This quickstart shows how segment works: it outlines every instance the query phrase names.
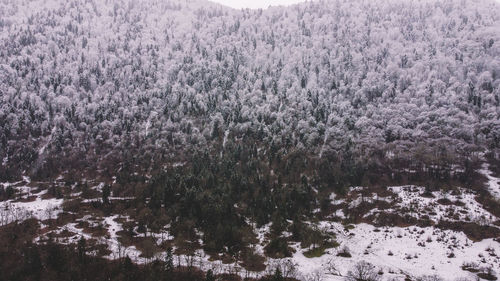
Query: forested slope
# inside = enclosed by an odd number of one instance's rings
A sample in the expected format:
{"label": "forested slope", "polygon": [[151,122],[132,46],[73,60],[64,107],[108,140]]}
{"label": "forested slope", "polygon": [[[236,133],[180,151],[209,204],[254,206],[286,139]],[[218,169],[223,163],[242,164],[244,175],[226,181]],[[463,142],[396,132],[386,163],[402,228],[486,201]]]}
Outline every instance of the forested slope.
{"label": "forested slope", "polygon": [[[236,10],[203,0],[0,0],[0,246],[0,279],[13,280],[85,279],[85,270],[102,267],[102,272],[93,272],[87,278],[142,278],[149,280],[201,279],[250,277],[277,280],[328,275],[330,279],[351,274],[356,267],[369,266],[372,273],[407,280],[429,274],[458,277],[488,277],[500,269],[498,239],[500,232],[499,176],[500,172],[500,5],[492,0],[375,0],[324,0],[262,10]],[[205,274],[195,268],[216,270]]]}
{"label": "forested slope", "polygon": [[6,179],[19,177],[21,171],[41,178],[57,174],[66,169],[83,167],[115,174],[124,163],[132,163],[144,171],[158,170],[170,163],[182,162],[198,152],[218,155],[242,147],[270,159],[298,153],[315,162],[325,157],[337,162],[355,161],[380,163],[399,160],[398,165],[426,168],[422,164],[441,166],[448,171],[453,163],[464,166],[463,157],[471,158],[471,152],[497,148],[500,141],[499,101],[500,73],[500,6],[492,1],[318,1],[289,7],[263,10],[236,10],[202,1],[13,1],[2,1],[0,11],[0,155],[3,160],[0,175]]}

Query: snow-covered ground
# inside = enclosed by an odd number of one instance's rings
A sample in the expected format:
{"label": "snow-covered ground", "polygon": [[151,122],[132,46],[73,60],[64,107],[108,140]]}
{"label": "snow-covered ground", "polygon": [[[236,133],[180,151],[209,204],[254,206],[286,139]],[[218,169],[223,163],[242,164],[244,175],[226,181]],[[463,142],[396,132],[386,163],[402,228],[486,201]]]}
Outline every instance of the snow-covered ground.
{"label": "snow-covered ground", "polygon": [[489,164],[488,163],[484,163],[480,172],[487,177],[488,181],[487,186],[488,186],[488,190],[492,196],[493,196],[498,200],[500,200],[500,178],[499,178],[492,176],[492,173],[489,168]]}
{"label": "snow-covered ground", "polygon": [[61,211],[61,205],[64,199],[42,199],[38,196],[35,201],[27,202],[1,202],[0,207],[2,215],[0,216],[5,216],[6,222],[9,223],[15,221],[22,221],[31,218],[36,218],[40,220],[51,219],[56,218]]}
{"label": "snow-covered ground", "polygon": [[63,203],[63,199],[57,199],[53,198],[47,199],[43,199],[43,195],[47,194],[47,190],[44,190],[37,193],[33,193],[33,189],[30,185],[31,181],[28,177],[24,177],[23,182],[9,183],[0,183],[5,187],[12,187],[17,193],[16,200],[12,199],[6,201],[0,202],[0,225],[4,225],[16,221],[20,222],[32,218],[43,220],[56,218],[62,210],[61,205]]}
{"label": "snow-covered ground", "polygon": [[[371,263],[383,271],[384,280],[403,280],[405,276],[415,277],[435,274],[447,280],[454,280],[459,277],[468,277],[475,281],[475,275],[461,269],[462,264],[473,262],[477,263],[482,267],[490,266],[498,273],[500,269],[500,260],[498,256],[491,256],[488,248],[494,249],[494,253],[500,253],[500,244],[491,239],[487,239],[480,242],[472,242],[461,232],[456,232],[447,230],[443,231],[433,227],[422,228],[413,226],[405,228],[393,227],[386,227],[379,229],[369,224],[360,224],[348,232],[337,233],[337,240],[341,245],[336,249],[329,249],[328,253],[318,258],[306,258],[300,250],[295,253],[293,259],[298,265],[300,272],[304,275],[321,272],[325,280],[345,280],[342,276],[331,275],[333,265],[340,274],[344,276],[358,262],[363,260]],[[322,228],[335,230],[344,229],[342,225],[332,222],[321,222]],[[350,251],[352,258],[338,257],[336,252],[346,246]],[[455,257],[449,257],[452,252]]]}
{"label": "snow-covered ground", "polygon": [[[437,274],[447,280],[454,280],[459,277],[465,277],[475,281],[475,274],[462,270],[461,266],[466,263],[477,263],[479,268],[492,267],[496,272],[500,272],[500,258],[495,255],[500,253],[500,244],[492,239],[488,239],[478,242],[474,242],[469,239],[461,232],[442,230],[432,227],[423,228],[414,226],[402,228],[398,227],[384,227],[380,229],[368,224],[360,224],[348,231],[341,223],[323,221],[318,224],[325,231],[335,233],[340,246],[336,248],[328,249],[325,255],[318,258],[308,258],[303,255],[304,249],[300,249],[298,243],[292,246],[297,250],[291,259],[277,260],[270,259],[267,261],[268,269],[263,272],[248,272],[236,263],[224,264],[220,261],[211,261],[206,253],[202,250],[197,250],[195,255],[189,257],[184,255],[174,256],[174,261],[183,265],[191,264],[205,270],[212,269],[216,274],[225,273],[236,273],[244,277],[258,277],[270,272],[278,264],[282,265],[287,263],[296,265],[296,277],[302,280],[310,280],[311,276],[321,276],[323,281],[335,281],[345,280],[346,273],[353,268],[356,263],[363,260],[371,263],[384,273],[382,280],[403,280],[407,276],[414,277]],[[107,257],[111,259],[127,255],[138,264],[146,261],[135,247],[120,247],[117,234],[122,228],[116,216],[103,218],[104,225],[107,229],[109,235],[99,238],[101,243],[107,244],[112,253]],[[75,233],[65,241],[75,243],[82,236],[88,239],[93,237],[76,227],[76,223],[71,223],[61,228]],[[269,232],[270,224],[255,230],[260,242],[265,241],[265,236]],[[337,251],[345,247],[349,248],[352,258],[337,257]],[[256,246],[256,252],[263,254],[263,247],[259,242]],[[166,253],[160,252],[155,257],[163,260]],[[155,235],[159,241],[161,235]]]}
{"label": "snow-covered ground", "polygon": [[[430,227],[384,227],[379,229],[369,224],[353,225],[353,229],[347,231],[341,223],[324,221],[319,223],[324,230],[335,234],[340,245],[337,249],[329,249],[326,254],[318,258],[308,258],[303,255],[304,250],[295,245],[296,251],[293,258],[305,280],[309,276],[323,276],[324,280],[345,280],[344,276],[360,261],[370,262],[379,270],[384,273],[382,280],[404,280],[405,276],[416,277],[426,275],[437,275],[447,280],[454,280],[460,277],[476,280],[476,274],[462,270],[461,266],[466,263],[477,263],[478,269],[491,267],[496,273],[500,272],[500,243],[491,239],[486,239],[479,242],[470,241],[464,233]],[[392,213],[400,215],[408,215],[418,219],[427,218],[435,222],[440,220],[469,222],[496,227],[493,223],[499,219],[486,210],[476,201],[474,192],[461,188],[448,192],[433,192],[427,197],[423,197],[426,188],[415,186],[399,186],[387,188],[393,195],[381,198],[375,194],[363,197],[356,195],[364,188],[352,187],[346,199],[338,199],[333,193],[330,198],[333,205],[345,203],[349,209],[358,207],[362,202],[374,203],[379,200],[389,203],[390,207],[380,210],[375,208],[367,212],[364,217],[375,216],[375,221],[380,213]],[[491,176],[486,166],[484,172],[489,178],[488,186],[491,193],[498,192],[498,179]],[[337,251],[346,247],[350,250],[351,258],[337,257]],[[336,216],[344,219],[343,210],[337,210]]]}
{"label": "snow-covered ground", "polygon": [[[271,273],[276,266],[295,265],[296,271],[295,276],[302,280],[309,280],[313,277],[320,277],[325,281],[345,280],[347,274],[359,261],[366,261],[374,265],[378,271],[383,272],[382,280],[402,280],[406,277],[414,278],[425,275],[437,275],[449,281],[462,277],[475,281],[476,275],[461,268],[465,264],[475,264],[478,270],[489,268],[500,273],[500,243],[492,239],[486,239],[478,242],[470,240],[463,232],[444,230],[434,227],[377,227],[365,223],[354,225],[348,228],[339,222],[321,221],[317,224],[321,230],[333,234],[340,246],[336,248],[327,249],[323,256],[316,258],[307,258],[302,254],[308,249],[300,249],[300,243],[290,244],[296,250],[292,258],[281,260],[270,259],[266,261],[267,269],[263,272],[248,272],[236,263],[224,264],[220,261],[214,261],[202,250],[197,250],[194,256],[174,256],[175,263],[197,266],[204,270],[212,269],[216,274],[225,273],[236,273],[244,277],[257,277]],[[425,192],[425,188],[416,186],[388,186],[389,196],[383,197],[373,194],[361,197],[358,192],[367,191],[362,187],[353,187],[346,198],[340,198],[333,193],[330,197],[332,205],[344,204],[345,208],[336,211],[333,215],[345,219],[350,209],[359,207],[363,202],[374,203],[382,201],[391,207],[370,209],[364,216],[376,219],[381,213],[391,213],[411,216],[419,219],[428,218],[436,222],[440,220],[472,222],[493,227],[498,218],[486,210],[475,199],[476,194],[469,190],[457,188],[449,192]],[[124,230],[121,222],[130,218],[117,215],[106,217],[93,217],[87,215],[59,228],[56,232],[68,231],[72,236],[57,239],[62,243],[76,243],[81,237],[98,239],[99,243],[106,244],[111,253],[106,258],[113,259],[127,255],[138,264],[147,261],[135,246],[125,247],[119,243],[118,231]],[[25,177],[21,182],[0,184],[4,187],[13,187],[16,191],[16,199],[0,202],[0,225],[15,221],[21,221],[32,217],[42,220],[56,217],[61,212],[63,199],[44,199],[48,190],[40,191],[32,187],[30,179]],[[264,256],[264,248],[271,224],[254,230],[258,240],[255,246],[255,252]],[[500,194],[498,178],[493,177],[485,164],[481,172],[488,177],[488,188],[491,194],[496,197]],[[83,220],[91,227],[104,226],[106,234],[98,238],[87,233],[77,224]],[[161,233],[151,233],[158,245],[167,240],[173,239],[166,226]],[[348,248],[352,257],[348,258],[337,256],[338,250]],[[135,198],[129,197],[112,197],[111,200],[130,200]],[[165,252],[156,253],[157,258],[164,259]],[[98,190],[102,189],[103,183],[92,187]],[[90,202],[100,198],[84,200]]]}
{"label": "snow-covered ground", "polygon": [[[409,215],[419,219],[425,216],[436,222],[442,219],[449,221],[457,221],[474,222],[482,225],[494,223],[498,218],[484,209],[482,205],[475,200],[475,193],[469,190],[458,188],[453,192],[432,192],[432,197],[424,197],[422,196],[426,188],[414,186],[400,186],[398,187],[388,187],[396,196],[392,201],[387,198],[394,206],[392,209],[383,210],[383,212],[390,213],[395,213]],[[444,204],[439,202],[439,200],[446,200]]]}
{"label": "snow-covered ground", "polygon": [[[384,272],[382,280],[402,280],[406,277],[418,277],[426,275],[437,275],[447,280],[454,280],[460,277],[476,280],[476,275],[468,271],[462,270],[461,266],[466,263],[473,263],[478,264],[478,269],[492,267],[496,272],[500,272],[500,244],[492,239],[488,239],[478,242],[472,242],[464,233],[448,230],[443,230],[433,227],[386,227],[380,228],[367,224],[353,225],[353,229],[348,230],[341,223],[326,221],[322,221],[318,224],[322,231],[335,234],[339,247],[326,250],[326,254],[317,258],[306,258],[303,253],[308,249],[300,249],[300,242],[292,245],[296,252],[290,260],[297,268],[297,277],[301,280],[319,280],[312,277],[321,277],[323,281],[336,281],[344,280],[348,272],[360,261],[366,261],[376,266],[377,270]],[[262,254],[264,237],[269,233],[270,224],[255,230],[260,244],[257,247],[257,252]],[[337,257],[337,252],[345,247],[349,250],[352,258]],[[270,259],[267,263],[270,267],[275,266],[278,261]]]}

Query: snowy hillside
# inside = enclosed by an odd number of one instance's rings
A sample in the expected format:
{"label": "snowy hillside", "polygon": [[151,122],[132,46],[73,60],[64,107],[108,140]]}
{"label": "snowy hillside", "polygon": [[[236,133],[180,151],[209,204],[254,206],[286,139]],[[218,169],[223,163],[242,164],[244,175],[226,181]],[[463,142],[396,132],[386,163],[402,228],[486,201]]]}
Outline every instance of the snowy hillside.
{"label": "snowy hillside", "polygon": [[492,0],[322,0],[265,9],[234,9],[206,0],[2,0],[0,8],[0,280],[324,280],[497,280],[500,266],[500,3]]}
{"label": "snowy hillside", "polygon": [[408,152],[433,154],[442,150],[454,157],[463,156],[480,147],[498,148],[500,126],[498,122],[499,88],[499,5],[493,1],[364,1],[317,1],[287,8],[239,11],[202,1],[53,1],[2,1],[0,22],[2,103],[0,109],[2,177],[14,177],[21,169],[44,176],[62,170],[61,163],[79,168],[98,159],[116,167],[117,158],[125,157],[123,150],[145,150],[149,168],[160,166],[171,158],[166,155],[194,148],[212,150],[227,132],[230,141],[255,138],[263,144],[264,154],[273,147],[281,153],[294,149],[304,150],[311,155],[331,154],[348,145],[357,156],[390,151],[399,155]]}

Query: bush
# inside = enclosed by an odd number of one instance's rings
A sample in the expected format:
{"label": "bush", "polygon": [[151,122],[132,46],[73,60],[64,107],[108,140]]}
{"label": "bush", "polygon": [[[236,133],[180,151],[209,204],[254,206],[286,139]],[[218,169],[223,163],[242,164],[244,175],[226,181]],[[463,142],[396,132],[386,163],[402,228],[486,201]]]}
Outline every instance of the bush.
{"label": "bush", "polygon": [[436,275],[425,275],[427,276],[422,276],[417,279],[417,281],[442,281],[444,280],[440,277]]}
{"label": "bush", "polygon": [[350,251],[347,246],[344,246],[337,254],[337,256],[348,258],[352,257],[351,253],[350,252]]}
{"label": "bush", "polygon": [[80,201],[78,200],[65,200],[62,205],[63,209],[65,212],[69,212],[78,213],[80,209]]}
{"label": "bush", "polygon": [[309,258],[320,257],[325,254],[325,248],[323,247],[318,247],[309,250],[303,253],[305,257]]}
{"label": "bush", "polygon": [[494,270],[490,267],[487,268],[482,270],[482,272],[478,273],[477,276],[482,279],[489,280],[497,280],[496,274]]}
{"label": "bush", "polygon": [[291,257],[293,253],[293,249],[289,247],[286,239],[279,237],[280,238],[275,238],[270,241],[268,245],[264,248],[266,255],[272,258],[278,258]]}
{"label": "bush", "polygon": [[479,272],[479,266],[478,264],[473,262],[469,263],[466,263],[464,262],[461,267],[464,271],[467,271],[475,273]]}
{"label": "bush", "polygon": [[367,262],[363,261],[361,261],[356,264],[352,270],[347,273],[347,279],[351,281],[377,281],[381,278],[376,269],[373,265]]}

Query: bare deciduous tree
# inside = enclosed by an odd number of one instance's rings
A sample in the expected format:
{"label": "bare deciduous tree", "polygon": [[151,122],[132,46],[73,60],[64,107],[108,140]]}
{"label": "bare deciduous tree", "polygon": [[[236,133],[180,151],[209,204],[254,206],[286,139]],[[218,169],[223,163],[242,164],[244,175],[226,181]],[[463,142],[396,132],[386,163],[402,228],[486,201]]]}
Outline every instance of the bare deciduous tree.
{"label": "bare deciduous tree", "polygon": [[334,260],[333,259],[329,259],[323,266],[324,269],[328,274],[338,276],[342,276],[339,270],[338,270]]}
{"label": "bare deciduous tree", "polygon": [[323,274],[322,270],[316,270],[311,273],[307,274],[304,278],[305,281],[323,281],[325,276],[324,277],[324,272]]}
{"label": "bare deciduous tree", "polygon": [[377,281],[381,280],[374,265],[365,261],[361,261],[356,264],[352,270],[348,272],[347,277],[348,281]]}
{"label": "bare deciduous tree", "polygon": [[424,275],[426,276],[422,276],[418,278],[417,277],[417,281],[442,281],[444,280],[440,277],[436,275]]}

